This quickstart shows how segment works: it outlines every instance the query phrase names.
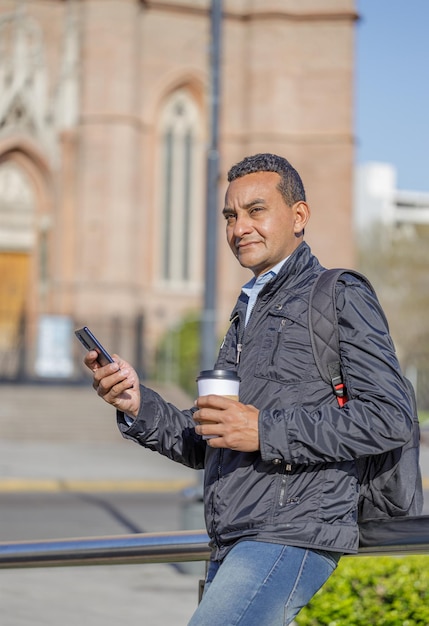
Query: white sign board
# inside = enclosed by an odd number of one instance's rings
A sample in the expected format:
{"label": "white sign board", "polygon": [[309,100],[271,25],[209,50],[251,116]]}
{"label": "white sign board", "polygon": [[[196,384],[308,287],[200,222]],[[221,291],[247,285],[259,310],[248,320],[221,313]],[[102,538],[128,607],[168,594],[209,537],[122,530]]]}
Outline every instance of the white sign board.
{"label": "white sign board", "polygon": [[42,315],[39,319],[37,349],[37,356],[35,366],[36,374],[42,377],[57,378],[67,378],[73,375],[72,343],[73,331],[71,319],[67,316],[51,315]]}

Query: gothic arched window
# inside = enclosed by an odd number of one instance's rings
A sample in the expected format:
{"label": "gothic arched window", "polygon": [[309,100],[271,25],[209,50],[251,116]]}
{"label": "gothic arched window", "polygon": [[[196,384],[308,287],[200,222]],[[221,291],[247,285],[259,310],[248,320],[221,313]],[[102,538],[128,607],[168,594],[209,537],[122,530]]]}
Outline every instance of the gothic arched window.
{"label": "gothic arched window", "polygon": [[200,121],[198,108],[188,92],[181,88],[173,94],[166,103],[161,118],[161,188],[160,257],[159,261],[160,277],[163,283],[173,287],[191,287],[200,282],[202,273],[199,243],[202,237],[202,217],[204,213],[202,202],[202,157]]}

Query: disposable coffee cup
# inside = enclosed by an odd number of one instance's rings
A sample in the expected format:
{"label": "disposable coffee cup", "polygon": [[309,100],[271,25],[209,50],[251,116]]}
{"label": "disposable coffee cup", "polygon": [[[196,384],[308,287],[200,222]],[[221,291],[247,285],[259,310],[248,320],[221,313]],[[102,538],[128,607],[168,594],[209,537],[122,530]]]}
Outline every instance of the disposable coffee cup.
{"label": "disposable coffee cup", "polygon": [[[217,369],[201,371],[197,378],[198,394],[200,396],[204,396],[214,394],[226,397],[238,401],[239,397],[239,393],[240,379],[234,370],[223,370]],[[203,439],[209,439],[215,436],[212,436],[203,435]]]}
{"label": "disposable coffee cup", "polygon": [[216,369],[202,371],[197,378],[198,394],[199,396],[203,396],[213,394],[224,396],[233,399],[238,400],[239,394],[240,379],[234,370],[226,370]]}

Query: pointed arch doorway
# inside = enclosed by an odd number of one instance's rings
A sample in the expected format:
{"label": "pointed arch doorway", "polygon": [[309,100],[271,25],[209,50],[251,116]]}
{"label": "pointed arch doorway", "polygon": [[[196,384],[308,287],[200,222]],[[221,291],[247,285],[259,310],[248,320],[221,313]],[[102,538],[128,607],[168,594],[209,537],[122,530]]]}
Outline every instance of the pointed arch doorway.
{"label": "pointed arch doorway", "polygon": [[34,194],[29,181],[20,167],[10,159],[0,163],[0,366],[2,378],[15,378],[20,368],[20,358],[23,346],[23,326],[28,299],[31,255],[34,247],[35,231],[34,227],[35,205]]}

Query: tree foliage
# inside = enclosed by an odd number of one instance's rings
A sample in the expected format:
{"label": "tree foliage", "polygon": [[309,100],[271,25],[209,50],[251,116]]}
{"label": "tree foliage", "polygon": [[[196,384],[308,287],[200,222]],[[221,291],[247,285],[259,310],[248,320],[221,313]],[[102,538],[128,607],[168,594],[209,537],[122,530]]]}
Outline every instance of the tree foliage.
{"label": "tree foliage", "polygon": [[391,332],[397,346],[398,352],[403,361],[407,361],[418,352],[429,352],[429,325],[427,312],[429,308],[429,266],[428,261],[429,225],[412,226],[408,225],[397,229],[383,227],[379,224],[359,238],[359,267],[369,278],[373,282],[389,321]]}
{"label": "tree foliage", "polygon": [[189,313],[174,329],[170,329],[164,336],[159,345],[156,356],[155,379],[161,381],[175,384],[194,397],[196,392],[196,377],[199,371],[200,349],[200,322],[198,318],[195,314]]}
{"label": "tree foliage", "polygon": [[[403,370],[412,378],[416,387],[419,409],[429,409],[429,265],[428,261],[429,225],[412,225],[408,224],[397,228],[378,225],[359,237],[359,268],[373,283],[388,319],[391,332]],[[410,371],[414,372],[414,378],[410,375]]]}

